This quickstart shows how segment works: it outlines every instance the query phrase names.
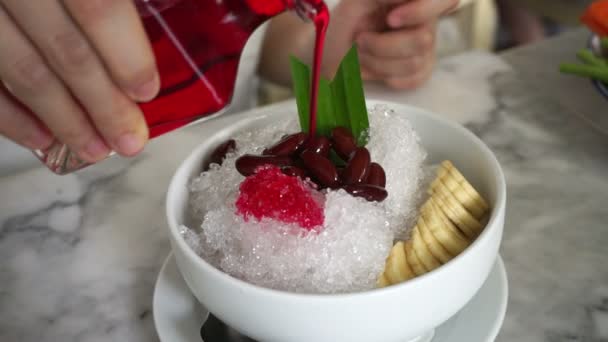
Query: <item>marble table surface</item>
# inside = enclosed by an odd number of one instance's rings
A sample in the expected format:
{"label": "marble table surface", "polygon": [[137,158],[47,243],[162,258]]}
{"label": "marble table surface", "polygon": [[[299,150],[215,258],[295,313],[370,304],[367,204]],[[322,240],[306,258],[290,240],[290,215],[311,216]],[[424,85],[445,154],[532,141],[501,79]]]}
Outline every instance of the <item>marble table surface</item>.
{"label": "marble table surface", "polygon": [[[507,178],[509,196],[504,239],[501,250],[509,276],[510,295],[508,313],[498,341],[595,341],[608,341],[608,210],[608,137],[599,134],[554,100],[539,93],[522,82],[518,72],[497,55],[473,52],[443,60],[433,78],[426,86],[412,93],[391,92],[371,84],[367,90],[368,97],[402,102],[427,108],[466,125],[490,146],[502,164]],[[38,342],[43,341],[157,341],[151,313],[152,294],[157,273],[169,252],[163,205],[167,184],[178,164],[201,139],[201,126],[194,126],[154,140],[140,157],[130,160],[115,158],[75,174],[59,177],[38,166],[0,176],[0,341]]]}
{"label": "marble table surface", "polygon": [[560,63],[569,62],[577,62],[576,53],[588,45],[590,37],[589,29],[580,28],[565,33],[556,38],[547,40],[531,46],[526,46],[506,51],[501,57],[519,71],[522,79],[532,88],[542,94],[553,99],[569,111],[579,116],[604,134],[608,134],[608,117],[606,111],[607,98],[600,96],[595,85],[588,79],[569,75],[557,72]]}

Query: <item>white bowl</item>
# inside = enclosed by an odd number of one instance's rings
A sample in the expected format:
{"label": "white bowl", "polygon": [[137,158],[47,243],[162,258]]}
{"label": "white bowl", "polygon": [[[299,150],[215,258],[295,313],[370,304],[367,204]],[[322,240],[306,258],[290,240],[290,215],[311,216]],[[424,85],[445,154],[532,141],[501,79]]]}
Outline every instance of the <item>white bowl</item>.
{"label": "white bowl", "polygon": [[[200,166],[216,145],[224,141],[237,131],[289,115],[295,115],[295,103],[289,102],[280,105],[222,118],[222,129],[205,139],[181,165],[172,179],[167,196],[167,212],[171,244],[181,273],[196,298],[211,312],[227,324],[244,334],[263,342],[333,342],[337,341],[362,342],[401,342],[417,340],[451,317],[467,303],[483,284],[496,260],[503,230],[506,198],[506,187],[503,173],[496,158],[483,142],[463,127],[419,109],[394,103],[387,103],[389,107],[406,116],[420,137],[432,163],[449,158],[492,205],[491,216],[485,230],[468,249],[443,266],[429,273],[399,285],[352,294],[326,295],[297,294],[259,287],[235,278],[217,269],[193,252],[179,233],[179,226],[184,222],[188,198],[187,183],[200,172]],[[379,102],[368,100],[369,107]]]}

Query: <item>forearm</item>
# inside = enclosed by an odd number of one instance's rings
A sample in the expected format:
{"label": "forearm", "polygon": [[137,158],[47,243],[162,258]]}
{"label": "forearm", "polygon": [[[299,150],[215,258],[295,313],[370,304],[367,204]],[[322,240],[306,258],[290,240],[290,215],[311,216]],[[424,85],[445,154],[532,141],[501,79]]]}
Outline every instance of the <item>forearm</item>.
{"label": "forearm", "polygon": [[303,21],[293,13],[286,13],[271,20],[267,29],[262,46],[260,62],[258,67],[258,71],[261,76],[276,83],[287,85],[291,83],[289,61],[289,56],[293,55],[309,64],[312,59],[312,53],[314,45],[314,25]]}

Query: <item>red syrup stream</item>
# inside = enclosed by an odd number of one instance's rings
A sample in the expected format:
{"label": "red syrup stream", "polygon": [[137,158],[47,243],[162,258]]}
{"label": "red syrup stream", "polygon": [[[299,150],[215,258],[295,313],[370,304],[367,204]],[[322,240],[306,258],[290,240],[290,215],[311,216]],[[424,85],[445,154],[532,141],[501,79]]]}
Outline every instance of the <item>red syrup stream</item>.
{"label": "red syrup stream", "polygon": [[330,18],[328,9],[325,3],[320,3],[317,14],[313,20],[315,25],[316,31],[314,54],[312,72],[312,82],[311,89],[310,110],[309,136],[313,137],[316,131],[317,117],[318,93],[322,59],[326,33]]}
{"label": "red syrup stream", "polygon": [[[251,215],[259,220],[263,217],[269,217],[287,223],[295,223],[306,230],[314,231],[316,227],[323,226],[324,217],[322,205],[315,200],[312,192],[306,187],[302,181],[293,177],[286,176],[277,168],[260,169],[256,174],[248,177],[240,186],[240,195],[235,204],[237,208],[237,213],[243,216],[246,221]],[[312,70],[312,80],[310,92],[309,136],[313,138],[316,134],[318,94],[324,43],[329,20],[329,12],[324,2],[316,4],[316,12],[312,19],[314,23],[316,32]]]}

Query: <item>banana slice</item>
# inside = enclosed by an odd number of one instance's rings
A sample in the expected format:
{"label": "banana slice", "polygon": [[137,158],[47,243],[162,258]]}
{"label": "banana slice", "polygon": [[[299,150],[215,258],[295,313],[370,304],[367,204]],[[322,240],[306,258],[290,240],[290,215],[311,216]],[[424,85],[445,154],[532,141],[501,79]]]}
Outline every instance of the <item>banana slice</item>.
{"label": "banana slice", "polygon": [[468,247],[470,243],[468,239],[454,226],[436,204],[434,199],[432,198],[427,202],[423,208],[421,218],[424,222],[426,226],[436,239],[451,255],[456,256]]}
{"label": "banana slice", "polygon": [[434,198],[447,216],[451,220],[463,231],[468,238],[473,239],[479,235],[483,228],[482,224],[465,209],[452,194],[448,189],[443,186],[440,186],[435,189]]}
{"label": "banana slice", "polygon": [[470,195],[455,179],[448,174],[448,175],[442,178],[436,178],[431,184],[431,195],[435,193],[437,187],[443,187],[447,188],[450,193],[461,203],[464,208],[472,214],[475,218],[480,219],[485,215],[486,211],[477,201],[477,200]]}
{"label": "banana slice", "polygon": [[487,222],[487,213],[489,206],[485,199],[479,194],[450,161],[446,159],[438,169],[436,178],[431,184],[429,191],[430,197],[421,208],[421,214],[409,240],[396,242],[386,260],[384,270],[377,279],[377,287],[384,287],[406,281],[428,272],[446,263],[466,249],[479,234]]}
{"label": "banana slice", "polygon": [[412,241],[410,240],[405,242],[404,247],[407,260],[408,263],[415,275],[418,276],[428,272],[427,270],[421,262],[418,257],[414,249]]}
{"label": "banana slice", "polygon": [[403,241],[398,241],[393,247],[386,262],[385,269],[383,274],[386,278],[388,284],[396,284],[410,279],[415,277],[414,273],[411,269],[406,258],[406,255]]}
{"label": "banana slice", "polygon": [[461,220],[461,216],[454,210],[452,206],[448,204],[447,200],[439,194],[435,193],[432,198],[435,203],[437,207],[455,226],[460,231],[468,238],[473,238],[476,236],[475,231],[469,228],[469,226],[465,222]]}
{"label": "banana slice", "polygon": [[441,167],[439,171],[439,178],[445,178],[441,176],[444,172],[449,174],[456,182],[460,184],[465,191],[474,199],[481,208],[485,211],[489,210],[489,205],[485,200],[474,188],[465,178],[459,170],[455,167],[451,161],[447,160],[441,163]]}
{"label": "banana slice", "polygon": [[415,226],[413,230],[411,239],[413,246],[414,251],[420,261],[424,266],[426,270],[431,271],[441,266],[441,263],[435,258],[422,238],[420,231],[418,226]]}
{"label": "banana slice", "polygon": [[425,219],[419,219],[417,227],[422,237],[428,248],[435,258],[439,260],[443,265],[453,258],[453,257],[443,246],[435,237],[427,226]]}
{"label": "banana slice", "polygon": [[376,285],[377,288],[382,288],[391,285],[391,284],[387,278],[386,277],[385,273],[383,272],[377,280]]}

